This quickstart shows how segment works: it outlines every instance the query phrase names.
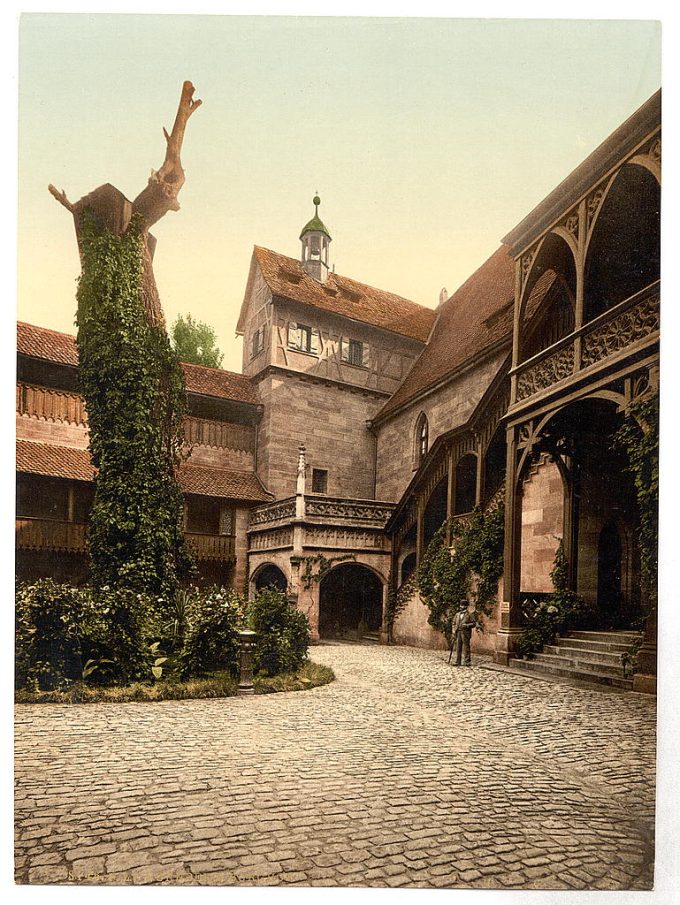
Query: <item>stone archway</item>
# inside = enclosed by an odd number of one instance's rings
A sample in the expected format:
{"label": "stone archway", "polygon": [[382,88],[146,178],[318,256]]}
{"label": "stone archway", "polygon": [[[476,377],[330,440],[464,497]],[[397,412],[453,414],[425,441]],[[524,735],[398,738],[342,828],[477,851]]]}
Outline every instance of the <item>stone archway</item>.
{"label": "stone archway", "polygon": [[288,581],[282,570],[273,564],[269,563],[262,566],[255,574],[253,578],[253,582],[256,592],[258,592],[266,588],[273,588],[286,593],[288,586]]}
{"label": "stone archway", "polygon": [[376,573],[366,566],[358,563],[343,563],[331,570],[321,581],[319,592],[319,634],[321,638],[345,638],[349,640],[359,640],[366,635],[376,634],[382,625],[383,583]]}

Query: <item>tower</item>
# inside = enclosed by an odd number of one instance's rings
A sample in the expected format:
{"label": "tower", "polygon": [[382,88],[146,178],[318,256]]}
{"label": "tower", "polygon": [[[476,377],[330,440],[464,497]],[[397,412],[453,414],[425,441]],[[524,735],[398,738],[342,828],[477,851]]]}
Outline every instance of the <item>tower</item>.
{"label": "tower", "polygon": [[300,235],[301,245],[301,260],[304,270],[318,282],[323,283],[327,280],[329,269],[329,246],[332,239],[325,226],[318,216],[318,208],[320,204],[320,197],[315,194],[313,201],[315,208],[315,215],[304,227]]}

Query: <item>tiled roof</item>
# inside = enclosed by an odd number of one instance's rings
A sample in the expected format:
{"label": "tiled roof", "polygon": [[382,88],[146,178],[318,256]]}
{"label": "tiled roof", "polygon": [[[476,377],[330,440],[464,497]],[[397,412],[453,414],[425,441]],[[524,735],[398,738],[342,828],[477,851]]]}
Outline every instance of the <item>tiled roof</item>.
{"label": "tiled roof", "polygon": [[183,461],[178,470],[179,481],[185,493],[245,501],[260,502],[269,501],[273,496],[265,491],[255,474],[234,471],[208,466],[192,465]]}
{"label": "tiled roof", "polygon": [[[185,375],[187,390],[193,393],[257,405],[259,401],[256,390],[248,377],[233,372],[182,362]],[[67,365],[78,366],[78,353],[74,336],[21,322],[17,323],[17,346],[18,352],[27,356]]]}
{"label": "tiled roof", "polygon": [[[514,261],[510,256],[508,246],[501,246],[439,309],[439,316],[430,340],[401,385],[376,416],[376,420],[380,420],[442,380],[452,375],[460,368],[496,344],[505,340],[509,343],[512,337],[514,297]],[[554,274],[538,281],[527,307],[533,311],[554,280]]]}
{"label": "tiled roof", "polygon": [[16,439],[16,465],[17,471],[26,473],[84,481],[92,481],[95,473],[90,461],[89,450],[49,444],[40,442]]}
{"label": "tiled roof", "polygon": [[78,353],[74,336],[25,323],[17,322],[17,348],[18,352],[30,357],[43,359],[62,364],[77,366],[78,360]]}
{"label": "tiled roof", "polygon": [[182,366],[184,371],[188,392],[204,395],[223,398],[258,405],[259,401],[255,387],[249,378],[244,375],[220,369],[210,368],[189,363],[183,362]]}
{"label": "tiled roof", "polygon": [[334,273],[329,274],[326,283],[320,284],[305,272],[300,261],[255,245],[254,254],[265,280],[273,294],[411,338],[425,342],[435,319],[435,311],[393,294],[367,285]]}
{"label": "tiled roof", "polygon": [[[90,462],[89,450],[25,440],[16,440],[16,468],[20,472],[81,481],[92,481],[96,472]],[[178,470],[178,480],[185,493],[243,501],[264,502],[271,499],[271,495],[265,491],[255,474],[239,472],[214,467],[191,465],[183,461]]]}

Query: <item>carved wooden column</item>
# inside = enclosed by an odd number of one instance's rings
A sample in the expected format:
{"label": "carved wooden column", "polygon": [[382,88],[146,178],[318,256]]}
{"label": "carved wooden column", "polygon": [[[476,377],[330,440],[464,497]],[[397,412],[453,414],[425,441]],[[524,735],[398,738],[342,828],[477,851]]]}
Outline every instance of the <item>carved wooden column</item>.
{"label": "carved wooden column", "polygon": [[416,540],[416,568],[421,564],[424,551],[424,514],[425,504],[424,500],[419,497],[417,501],[417,517]]}
{"label": "carved wooden column", "polygon": [[476,442],[476,460],[477,464],[476,477],[475,502],[475,506],[480,507],[482,503],[484,492],[484,468],[485,462],[484,449],[481,439]]}
{"label": "carved wooden column", "polygon": [[447,520],[446,536],[445,540],[446,546],[450,546],[451,539],[449,522],[454,514],[456,485],[455,482],[455,469],[454,464],[453,449],[450,448],[447,455],[447,466],[448,470],[447,479],[447,512],[446,516]]}
{"label": "carved wooden column", "polygon": [[510,658],[516,654],[518,638],[521,630],[519,599],[519,590],[521,555],[521,491],[519,485],[517,471],[518,427],[509,427],[507,431],[506,486],[503,597],[500,606],[500,618],[494,657],[496,663],[507,665]]}

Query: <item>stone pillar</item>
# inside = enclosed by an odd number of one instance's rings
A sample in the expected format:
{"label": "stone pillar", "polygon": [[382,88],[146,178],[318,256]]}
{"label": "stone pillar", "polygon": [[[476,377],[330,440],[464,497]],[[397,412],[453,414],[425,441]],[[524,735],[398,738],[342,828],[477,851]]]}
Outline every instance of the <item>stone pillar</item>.
{"label": "stone pillar", "polygon": [[647,619],[645,627],[645,637],[637,655],[637,671],[633,677],[633,691],[652,694],[656,694],[657,676],[657,613],[655,609]]}
{"label": "stone pillar", "polygon": [[494,662],[507,666],[510,658],[516,655],[518,638],[521,631],[519,599],[519,591],[521,556],[521,493],[516,473],[517,461],[517,429],[509,426],[507,435],[505,526],[503,597],[500,606],[500,614],[494,657]]}

